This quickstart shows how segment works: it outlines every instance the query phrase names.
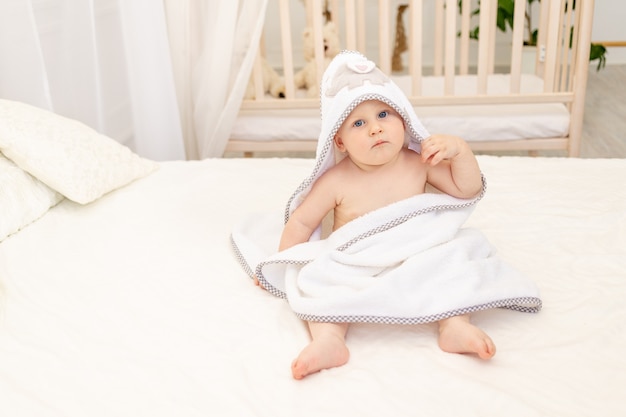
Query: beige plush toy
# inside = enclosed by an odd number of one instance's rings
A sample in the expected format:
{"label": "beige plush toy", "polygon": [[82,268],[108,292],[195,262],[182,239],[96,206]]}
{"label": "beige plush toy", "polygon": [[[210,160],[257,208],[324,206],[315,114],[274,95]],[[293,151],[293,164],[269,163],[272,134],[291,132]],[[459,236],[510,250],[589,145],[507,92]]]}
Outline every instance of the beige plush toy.
{"label": "beige plush toy", "polygon": [[[302,88],[307,89],[307,95],[310,97],[317,97],[319,94],[319,88],[317,84],[318,75],[317,74],[317,68],[314,55],[314,43],[312,29],[307,27],[303,33],[303,41],[304,57],[306,62],[304,67],[294,75],[296,88]],[[327,22],[323,28],[324,54],[325,63],[323,68],[326,68],[330,62],[340,51],[340,45],[338,32],[334,22]]]}
{"label": "beige plush toy", "polygon": [[[283,78],[273,69],[264,57],[261,61],[262,67],[263,93],[269,92],[274,97],[281,98],[285,98],[285,86]],[[253,99],[255,95],[254,75],[252,74],[248,83],[244,97],[246,99]]]}

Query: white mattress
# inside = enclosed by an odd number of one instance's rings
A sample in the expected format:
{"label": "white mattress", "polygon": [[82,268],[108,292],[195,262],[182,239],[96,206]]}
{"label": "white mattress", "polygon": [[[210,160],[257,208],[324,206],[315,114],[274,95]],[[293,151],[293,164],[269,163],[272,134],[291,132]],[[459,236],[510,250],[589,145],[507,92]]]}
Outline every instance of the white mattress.
{"label": "white mattress", "polygon": [[[489,141],[562,137],[568,134],[569,126],[569,113],[563,104],[555,103],[537,103],[533,104],[436,106],[416,107],[417,114],[429,132],[453,134],[463,137],[468,141]],[[254,141],[318,139],[320,131],[320,118],[319,109],[275,109],[258,111],[241,110],[231,132],[231,139]],[[507,94],[510,90],[510,76],[502,74],[489,75],[488,84],[488,94]],[[471,95],[476,93],[476,76],[455,76],[455,95]],[[423,77],[422,96],[443,96],[443,77]],[[529,94],[543,92],[543,81],[534,75],[522,74],[521,92]],[[393,76],[394,81],[405,91],[411,91],[411,82],[409,76]]]}
{"label": "white mattress", "polygon": [[0,416],[90,416],[408,416],[623,416],[626,405],[623,389],[626,384],[626,193],[626,160],[598,160],[498,157],[480,156],[479,161],[488,181],[488,191],[467,224],[484,232],[505,260],[531,277],[540,287],[544,310],[535,315],[495,309],[475,314],[474,321],[492,336],[499,351],[489,363],[470,356],[443,353],[436,345],[436,326],[354,325],[347,336],[351,355],[349,364],[296,381],[291,378],[290,362],[309,339],[304,324],[294,317],[286,302],[255,287],[241,269],[228,241],[232,226],[253,211],[276,210],[279,216],[290,193],[312,169],[312,159],[219,159],[196,162],[167,162],[156,172],[83,207],[66,199],[32,224],[0,243]]}

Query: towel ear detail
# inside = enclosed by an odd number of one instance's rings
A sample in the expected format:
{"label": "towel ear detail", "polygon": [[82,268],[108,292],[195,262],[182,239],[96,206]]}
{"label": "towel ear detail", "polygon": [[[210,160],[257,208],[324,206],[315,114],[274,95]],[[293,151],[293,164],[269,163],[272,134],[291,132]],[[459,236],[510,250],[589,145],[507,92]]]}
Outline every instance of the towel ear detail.
{"label": "towel ear detail", "polygon": [[325,96],[333,99],[345,86],[350,90],[365,86],[365,80],[371,85],[377,85],[382,86],[390,82],[389,78],[371,61],[367,60],[354,60],[339,66],[331,78],[330,84],[326,90]]}
{"label": "towel ear detail", "polygon": [[363,60],[365,61],[361,61],[355,62],[356,61],[349,62],[347,63],[347,67],[356,73],[361,74],[365,74],[371,72],[375,67],[375,63],[369,60]]}

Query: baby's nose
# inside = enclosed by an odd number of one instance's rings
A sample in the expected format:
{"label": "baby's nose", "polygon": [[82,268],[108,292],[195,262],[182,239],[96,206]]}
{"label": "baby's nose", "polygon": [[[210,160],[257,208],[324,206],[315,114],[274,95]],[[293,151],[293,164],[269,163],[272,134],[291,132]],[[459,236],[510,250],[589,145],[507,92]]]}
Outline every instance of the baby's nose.
{"label": "baby's nose", "polygon": [[372,135],[376,135],[382,132],[382,127],[377,123],[373,123],[371,126],[370,130],[370,134]]}

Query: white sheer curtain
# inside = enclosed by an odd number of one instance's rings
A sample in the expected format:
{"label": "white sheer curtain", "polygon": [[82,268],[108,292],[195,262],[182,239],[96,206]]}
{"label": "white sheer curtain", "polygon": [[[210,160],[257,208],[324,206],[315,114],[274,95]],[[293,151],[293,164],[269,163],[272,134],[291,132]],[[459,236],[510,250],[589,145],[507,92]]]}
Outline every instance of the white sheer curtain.
{"label": "white sheer curtain", "polygon": [[185,0],[165,0],[167,17],[177,90],[187,154],[190,159],[222,156],[242,100],[257,50],[264,23],[267,0],[215,0],[211,1]]}
{"label": "white sheer curtain", "polygon": [[185,155],[171,63],[163,2],[146,0],[0,0],[0,98],[23,101],[81,121],[99,131],[127,145],[143,156],[157,160],[185,159]]}

